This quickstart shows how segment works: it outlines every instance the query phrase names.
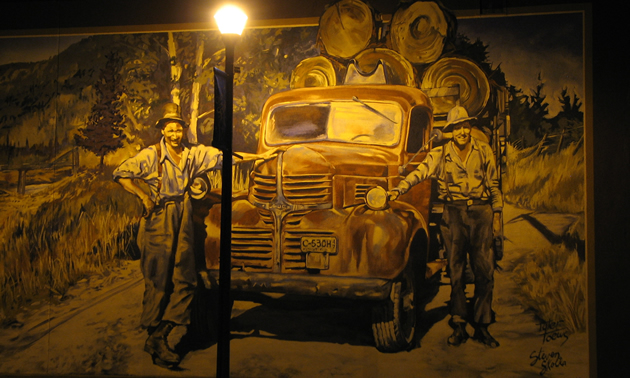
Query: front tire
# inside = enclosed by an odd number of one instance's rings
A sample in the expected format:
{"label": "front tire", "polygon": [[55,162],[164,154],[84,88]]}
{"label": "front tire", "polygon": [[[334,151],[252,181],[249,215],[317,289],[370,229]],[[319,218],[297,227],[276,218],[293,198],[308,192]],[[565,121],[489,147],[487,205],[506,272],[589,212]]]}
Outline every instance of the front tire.
{"label": "front tire", "polygon": [[373,318],[372,325],[374,338],[377,349],[382,352],[391,353],[409,349],[414,340],[415,334],[417,317],[416,300],[417,293],[416,289],[414,272],[412,268],[412,264],[408,264],[399,278],[394,281],[389,298],[382,303],[373,308]]}

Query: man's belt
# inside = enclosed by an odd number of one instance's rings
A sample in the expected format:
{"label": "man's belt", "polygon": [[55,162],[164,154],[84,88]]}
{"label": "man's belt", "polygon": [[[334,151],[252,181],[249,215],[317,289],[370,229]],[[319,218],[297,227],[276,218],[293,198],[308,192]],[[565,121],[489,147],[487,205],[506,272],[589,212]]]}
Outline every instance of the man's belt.
{"label": "man's belt", "polygon": [[476,199],[470,199],[466,200],[458,200],[446,201],[445,203],[446,205],[461,206],[468,206],[485,205],[489,205],[490,201],[488,200]]}
{"label": "man's belt", "polygon": [[158,208],[163,208],[168,204],[179,203],[183,202],[184,198],[184,196],[178,196],[176,197],[162,198],[157,202],[155,207]]}

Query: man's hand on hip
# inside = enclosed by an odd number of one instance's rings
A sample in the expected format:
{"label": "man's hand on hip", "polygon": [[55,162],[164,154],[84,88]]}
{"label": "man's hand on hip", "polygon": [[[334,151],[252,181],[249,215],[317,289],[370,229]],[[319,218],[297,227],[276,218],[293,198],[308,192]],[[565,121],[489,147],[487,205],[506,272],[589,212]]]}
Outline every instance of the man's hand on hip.
{"label": "man's hand on hip", "polygon": [[153,211],[154,207],[155,209],[155,204],[148,194],[147,196],[142,196],[141,201],[142,201],[144,210],[143,217],[147,218]]}

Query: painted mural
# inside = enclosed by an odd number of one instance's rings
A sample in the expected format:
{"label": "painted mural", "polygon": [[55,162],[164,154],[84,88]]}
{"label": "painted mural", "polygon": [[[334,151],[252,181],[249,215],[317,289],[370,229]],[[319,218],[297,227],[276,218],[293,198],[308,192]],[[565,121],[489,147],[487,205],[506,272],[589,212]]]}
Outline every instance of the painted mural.
{"label": "painted mural", "polygon": [[[339,0],[324,8],[318,25],[246,29],[235,48],[234,136],[231,261],[230,377],[254,377],[589,376],[587,254],[585,247],[584,56],[583,12],[458,18],[438,2],[404,1],[393,15],[385,15],[360,0]],[[0,38],[0,226],[0,375],[212,376],[216,373],[222,154],[213,145],[215,118],[215,68],[224,69],[225,49],[219,31],[184,31],[12,38]]]}

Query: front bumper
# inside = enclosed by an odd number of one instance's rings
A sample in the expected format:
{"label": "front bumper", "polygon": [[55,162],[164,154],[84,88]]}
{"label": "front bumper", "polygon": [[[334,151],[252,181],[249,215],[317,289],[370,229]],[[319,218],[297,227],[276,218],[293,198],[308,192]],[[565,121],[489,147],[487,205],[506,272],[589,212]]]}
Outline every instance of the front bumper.
{"label": "front bumper", "polygon": [[[370,300],[382,300],[387,298],[391,293],[392,280],[373,278],[343,277],[315,275],[260,273],[237,271],[231,271],[231,290],[246,292],[263,292],[328,297]],[[219,271],[210,271],[209,275],[213,283],[219,282]]]}

